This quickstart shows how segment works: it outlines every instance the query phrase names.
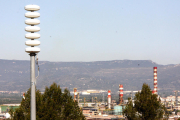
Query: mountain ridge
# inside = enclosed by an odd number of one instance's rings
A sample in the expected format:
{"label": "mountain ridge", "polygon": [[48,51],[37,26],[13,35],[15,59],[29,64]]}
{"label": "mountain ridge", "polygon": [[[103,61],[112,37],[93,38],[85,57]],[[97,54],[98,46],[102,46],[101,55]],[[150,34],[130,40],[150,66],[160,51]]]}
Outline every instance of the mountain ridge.
{"label": "mountain ridge", "polygon": [[[58,84],[63,88],[67,88],[71,90],[76,87],[78,90],[93,89],[101,89],[105,90],[110,89],[113,91],[118,91],[118,85],[123,84],[125,90],[136,90],[140,89],[143,83],[148,83],[152,89],[153,87],[153,67],[158,67],[158,86],[159,90],[174,90],[179,88],[180,78],[178,71],[180,71],[180,64],[162,65],[158,64],[150,60],[112,60],[110,61],[104,61],[82,62],[59,62],[39,61],[40,71],[40,75],[37,81],[37,89],[44,90],[45,86],[50,86],[54,81]],[[0,59],[0,91],[26,91],[30,86],[30,60],[8,60]],[[37,74],[37,65],[36,67],[36,76]]]}

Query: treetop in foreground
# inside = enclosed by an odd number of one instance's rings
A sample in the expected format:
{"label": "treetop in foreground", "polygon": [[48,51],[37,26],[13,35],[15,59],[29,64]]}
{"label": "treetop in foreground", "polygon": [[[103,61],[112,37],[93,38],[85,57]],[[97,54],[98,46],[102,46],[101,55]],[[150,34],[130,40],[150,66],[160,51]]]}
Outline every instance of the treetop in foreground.
{"label": "treetop in foreground", "polygon": [[[65,89],[63,93],[62,92],[60,86],[55,83],[53,83],[49,88],[47,87],[46,86],[44,94],[41,94],[39,90],[36,90],[36,119],[39,120],[85,120],[85,118],[82,113],[77,103],[78,102],[74,102],[71,95],[70,94],[69,90]],[[10,110],[10,114],[13,119],[14,120],[30,120],[30,101],[31,99],[30,88],[25,95],[25,101],[23,98],[20,107],[13,112],[13,110]]]}
{"label": "treetop in foreground", "polygon": [[134,103],[134,107],[131,99],[129,99],[127,104],[123,112],[124,114],[128,119],[129,120],[154,120],[158,119],[163,118],[163,114],[164,115],[166,110],[164,105],[161,102],[160,98],[158,98],[158,95],[152,93],[151,89],[150,88],[147,84],[144,83],[142,87],[142,91],[135,94]]}

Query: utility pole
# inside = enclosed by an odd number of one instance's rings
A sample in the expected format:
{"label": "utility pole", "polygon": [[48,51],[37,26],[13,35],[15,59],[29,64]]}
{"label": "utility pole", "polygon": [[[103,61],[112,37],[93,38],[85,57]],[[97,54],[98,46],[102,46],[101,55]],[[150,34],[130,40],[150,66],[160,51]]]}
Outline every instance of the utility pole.
{"label": "utility pole", "polygon": [[40,34],[33,32],[37,32],[40,31],[40,27],[35,26],[33,25],[37,25],[41,22],[38,20],[33,18],[37,18],[41,16],[40,15],[38,12],[33,12],[38,10],[41,8],[37,5],[27,5],[26,7],[25,5],[25,10],[30,11],[30,12],[25,13],[25,17],[30,18],[32,19],[29,19],[25,20],[25,24],[30,25],[32,26],[29,26],[25,27],[25,31],[30,32],[32,33],[27,33],[25,36],[25,38],[30,39],[32,39],[27,41],[24,43],[28,46],[32,46],[25,49],[25,52],[29,53],[30,57],[30,79],[31,95],[31,104],[30,102],[31,108],[31,120],[36,120],[36,90],[35,92],[36,86],[35,69],[35,59],[36,53],[40,52],[40,48],[33,46],[38,46],[40,45],[40,41],[33,39],[37,39],[40,38]]}

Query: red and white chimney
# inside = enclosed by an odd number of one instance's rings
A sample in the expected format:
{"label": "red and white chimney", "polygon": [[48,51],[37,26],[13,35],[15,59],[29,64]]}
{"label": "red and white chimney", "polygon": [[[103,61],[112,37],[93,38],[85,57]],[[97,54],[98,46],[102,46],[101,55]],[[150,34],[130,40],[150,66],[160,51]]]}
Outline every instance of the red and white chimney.
{"label": "red and white chimney", "polygon": [[108,90],[108,109],[111,109],[111,90]]}
{"label": "red and white chimney", "polygon": [[123,102],[123,85],[119,84],[119,104],[122,104]]}
{"label": "red and white chimney", "polygon": [[25,101],[25,93],[23,93],[23,98]]}
{"label": "red and white chimney", "polygon": [[78,100],[77,99],[77,88],[74,88],[74,101]]}
{"label": "red and white chimney", "polygon": [[154,69],[154,94],[157,94],[157,67],[152,68]]}

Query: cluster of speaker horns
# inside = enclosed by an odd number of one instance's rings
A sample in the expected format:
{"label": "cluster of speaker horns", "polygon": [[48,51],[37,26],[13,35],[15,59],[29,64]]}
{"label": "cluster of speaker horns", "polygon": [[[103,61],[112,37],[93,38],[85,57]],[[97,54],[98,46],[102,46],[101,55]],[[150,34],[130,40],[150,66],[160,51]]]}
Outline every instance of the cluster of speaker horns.
{"label": "cluster of speaker horns", "polygon": [[28,53],[36,53],[40,52],[40,48],[34,46],[38,46],[40,45],[40,41],[36,40],[34,40],[40,38],[40,34],[36,33],[33,32],[37,32],[40,31],[40,27],[36,26],[34,26],[40,24],[40,20],[36,19],[33,18],[37,18],[40,17],[40,13],[36,12],[33,11],[37,11],[41,9],[40,8],[38,5],[27,5],[26,7],[25,5],[25,10],[30,11],[30,12],[25,13],[25,17],[30,18],[32,19],[29,19],[25,20],[25,24],[30,25],[32,26],[29,26],[25,27],[25,31],[30,32],[30,33],[25,34],[25,38],[30,39],[32,39],[27,41],[26,40],[25,45],[30,46],[32,47],[28,47],[24,50]]}

